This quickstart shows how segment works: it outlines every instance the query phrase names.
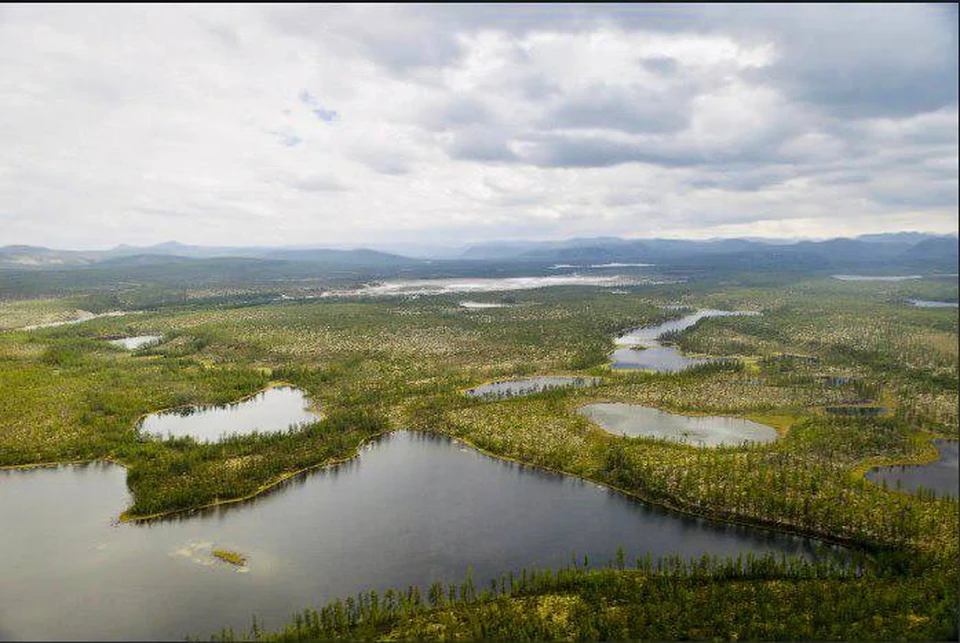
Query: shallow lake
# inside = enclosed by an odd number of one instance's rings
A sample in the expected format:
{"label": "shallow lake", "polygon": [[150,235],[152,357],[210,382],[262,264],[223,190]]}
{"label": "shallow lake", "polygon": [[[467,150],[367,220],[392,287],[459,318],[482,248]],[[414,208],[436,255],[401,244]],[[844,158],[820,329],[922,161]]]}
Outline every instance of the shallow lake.
{"label": "shallow lake", "polygon": [[491,398],[497,399],[537,393],[556,388],[592,386],[598,384],[603,379],[594,377],[564,376],[544,376],[523,379],[498,381],[486,384],[467,390],[465,394],[472,397]]}
{"label": "shallow lake", "polygon": [[[693,326],[702,319],[712,317],[758,315],[752,311],[701,310],[680,318],[655,325],[638,328],[614,339],[617,347],[611,356],[613,369],[641,369],[662,372],[674,372],[712,361],[708,359],[686,357],[676,348],[662,345],[658,340],[663,334],[681,331]],[[645,348],[634,348],[639,345]]]}
{"label": "shallow lake", "polygon": [[915,299],[909,299],[908,301],[916,307],[931,308],[958,308],[958,302]]}
{"label": "shallow lake", "polygon": [[199,441],[217,441],[227,435],[257,432],[264,433],[283,431],[289,428],[318,421],[322,417],[310,408],[313,404],[300,389],[285,386],[269,388],[243,401],[225,405],[195,406],[177,408],[145,416],[138,425],[139,432],[159,436],[162,440],[171,437],[191,437]]}
{"label": "shallow lake", "polygon": [[951,495],[955,497],[960,495],[960,468],[958,468],[958,447],[960,443],[956,440],[938,440],[932,441],[941,455],[937,461],[922,465],[907,465],[876,467],[867,472],[867,478],[879,484],[886,483],[888,488],[916,492],[920,487],[933,491],[938,495]]}
{"label": "shallow lake", "polygon": [[584,406],[577,411],[587,417],[609,432],[634,437],[645,437],[670,440],[694,446],[706,447],[721,446],[736,446],[745,443],[763,443],[775,440],[779,434],[772,427],[740,418],[713,416],[688,416],[670,413],[654,408],[622,403],[597,403]]}
{"label": "shallow lake", "polygon": [[[593,567],[613,559],[622,544],[630,562],[642,554],[731,555],[772,552],[815,556],[822,546],[808,539],[684,516],[653,508],[591,483],[491,458],[444,437],[400,431],[366,447],[359,459],[300,477],[255,501],[158,523],[110,525],[128,502],[124,469],[110,464],[0,471],[0,514],[5,518],[0,545],[0,639],[182,639],[185,635],[208,636],[225,626],[245,631],[255,613],[267,627],[277,627],[300,609],[363,590],[460,581],[471,564],[478,588],[499,574],[526,567],[559,567],[587,555]],[[213,547],[223,547],[249,556],[244,571],[211,558]]]}
{"label": "shallow lake", "polygon": [[163,337],[156,335],[145,335],[143,336],[138,336],[121,338],[110,340],[108,343],[122,347],[129,350],[135,350],[159,342]]}

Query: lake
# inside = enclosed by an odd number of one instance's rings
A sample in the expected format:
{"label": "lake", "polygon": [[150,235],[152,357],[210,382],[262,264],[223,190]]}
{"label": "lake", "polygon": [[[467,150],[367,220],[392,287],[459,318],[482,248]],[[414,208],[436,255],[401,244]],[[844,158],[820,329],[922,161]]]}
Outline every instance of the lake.
{"label": "lake", "polygon": [[[664,334],[682,331],[695,325],[702,319],[712,317],[755,315],[759,314],[752,311],[701,310],[680,318],[655,325],[637,328],[614,339],[616,347],[611,356],[611,369],[640,369],[661,372],[674,372],[712,361],[708,359],[685,357],[677,348],[662,345],[658,340]],[[640,345],[644,348],[634,348]]]}
{"label": "lake", "polygon": [[887,483],[887,488],[915,492],[921,487],[934,492],[938,495],[950,495],[955,497],[960,495],[960,469],[958,469],[958,440],[932,440],[939,452],[939,460],[923,465],[900,465],[875,467],[867,473],[867,478],[879,484]]}
{"label": "lake", "polygon": [[521,379],[498,381],[485,384],[465,391],[466,396],[498,399],[543,392],[555,388],[592,386],[601,382],[603,378],[593,377],[569,376],[545,376]]}
{"label": "lake", "polygon": [[672,281],[639,276],[609,275],[572,275],[559,275],[498,278],[456,278],[390,281],[374,284],[369,284],[357,289],[332,290],[322,293],[321,297],[333,297],[438,295],[456,293],[470,293],[523,290],[557,286],[616,286],[673,283]]}
{"label": "lake", "polygon": [[[181,639],[186,635],[207,637],[224,626],[246,631],[255,613],[269,629],[280,626],[297,610],[363,590],[460,581],[471,564],[479,588],[491,577],[524,567],[559,567],[587,555],[593,567],[614,559],[621,544],[630,562],[642,554],[731,555],[771,552],[815,556],[821,546],[816,541],[754,528],[717,523],[660,510],[588,482],[488,457],[446,437],[399,431],[365,447],[360,458],[300,477],[253,501],[149,524],[110,524],[129,503],[123,468],[108,464],[0,471],[0,514],[5,517],[0,544],[0,639]],[[243,569],[215,560],[210,552],[219,546],[249,557]]]}
{"label": "lake", "polygon": [[715,416],[691,416],[669,413],[655,408],[623,403],[597,403],[584,406],[577,411],[611,433],[627,436],[664,439],[698,447],[735,446],[745,443],[761,443],[773,441],[778,437],[777,431],[766,425],[739,418]]}
{"label": "lake", "polygon": [[840,274],[836,275],[832,275],[832,278],[843,281],[887,281],[894,282],[899,281],[914,280],[923,278],[923,275],[894,275],[882,276],[860,275],[853,275]]}
{"label": "lake", "polygon": [[182,407],[148,415],[138,423],[137,428],[142,433],[158,436],[162,439],[170,437],[191,437],[199,441],[217,441],[230,434],[247,434],[256,431],[263,433],[283,431],[291,427],[316,422],[322,417],[310,408],[314,405],[302,390],[288,386],[268,388],[249,398],[232,404]]}

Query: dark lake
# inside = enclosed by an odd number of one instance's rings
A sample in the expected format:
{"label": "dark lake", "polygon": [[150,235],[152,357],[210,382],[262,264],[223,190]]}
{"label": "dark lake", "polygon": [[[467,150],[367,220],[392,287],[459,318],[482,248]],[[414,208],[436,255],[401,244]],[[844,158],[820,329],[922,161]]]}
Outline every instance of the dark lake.
{"label": "dark lake", "polygon": [[637,328],[614,339],[617,348],[612,354],[611,367],[615,369],[640,369],[661,372],[674,372],[712,361],[707,359],[686,357],[676,348],[662,345],[658,339],[666,333],[682,331],[695,325],[702,319],[712,317],[747,315],[755,315],[759,313],[748,311],[701,310],[683,317],[656,325]]}
{"label": "dark lake", "polygon": [[593,386],[601,382],[601,378],[593,377],[569,376],[545,376],[511,380],[506,380],[489,383],[465,391],[466,396],[497,399],[533,394],[556,388]]}
{"label": "dark lake", "polygon": [[[709,522],[656,509],[591,483],[491,458],[447,438],[399,431],[365,448],[359,459],[300,477],[255,501],[145,525],[111,523],[129,502],[123,468],[108,464],[0,471],[0,514],[5,517],[0,546],[0,639],[182,639],[185,635],[208,636],[225,626],[245,631],[255,613],[267,627],[277,627],[299,609],[364,590],[461,580],[471,564],[478,587],[496,575],[525,567],[559,567],[587,554],[593,567],[613,559],[622,544],[630,560],[647,553],[691,556],[778,552],[815,556],[820,547],[815,541],[757,529]],[[243,569],[214,560],[210,552],[219,546],[249,557]]]}
{"label": "dark lake", "polygon": [[300,389],[287,386],[269,388],[243,401],[225,405],[195,406],[185,407],[148,415],[137,425],[141,432],[165,438],[190,436],[199,441],[217,441],[230,434],[265,433],[280,431],[296,426],[318,421],[322,416],[312,410],[312,403]]}
{"label": "dark lake", "polygon": [[934,492],[938,495],[950,495],[955,497],[960,495],[960,469],[958,469],[958,440],[934,440],[933,443],[938,449],[940,456],[937,461],[922,465],[906,465],[875,467],[867,473],[867,478],[879,484],[887,483],[887,488],[915,492],[921,487]]}

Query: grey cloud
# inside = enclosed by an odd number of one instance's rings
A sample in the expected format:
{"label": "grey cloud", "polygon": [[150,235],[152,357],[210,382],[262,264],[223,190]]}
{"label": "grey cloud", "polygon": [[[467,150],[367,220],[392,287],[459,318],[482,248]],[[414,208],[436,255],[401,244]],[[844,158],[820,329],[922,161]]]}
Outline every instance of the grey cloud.
{"label": "grey cloud", "polygon": [[487,123],[493,119],[492,115],[483,102],[478,99],[456,96],[437,108],[429,111],[421,117],[423,121],[435,129],[444,129],[463,126],[469,126]]}
{"label": "grey cloud", "polygon": [[495,162],[517,161],[517,155],[508,147],[508,140],[486,131],[482,128],[473,128],[456,133],[451,141],[446,147],[448,155],[452,158],[460,160]]}
{"label": "grey cloud", "polygon": [[624,89],[598,86],[590,88],[580,94],[563,99],[560,103],[547,113],[542,122],[543,126],[567,128],[609,129],[635,133],[650,132],[675,132],[685,128],[689,121],[689,96],[674,95],[649,91],[642,88]]}
{"label": "grey cloud", "polygon": [[331,177],[320,175],[313,175],[296,179],[289,182],[288,185],[299,191],[306,192],[339,192],[347,189],[343,183],[336,179]]}
{"label": "grey cloud", "polygon": [[672,76],[676,74],[679,66],[676,60],[668,57],[649,57],[640,59],[640,62],[645,68],[660,75],[667,76]]}

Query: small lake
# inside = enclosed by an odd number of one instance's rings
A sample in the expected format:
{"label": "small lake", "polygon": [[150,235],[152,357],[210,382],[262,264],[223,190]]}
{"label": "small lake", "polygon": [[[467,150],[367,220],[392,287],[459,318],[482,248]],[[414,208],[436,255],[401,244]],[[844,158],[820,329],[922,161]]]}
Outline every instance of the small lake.
{"label": "small lake", "polygon": [[134,350],[160,342],[163,336],[153,335],[144,335],[142,336],[127,337],[109,340],[109,343],[130,350]]}
{"label": "small lake", "polygon": [[[658,340],[664,334],[682,331],[695,325],[702,319],[712,317],[755,315],[759,314],[752,311],[701,310],[694,313],[656,325],[637,328],[614,339],[616,348],[612,354],[611,369],[635,369],[652,370],[658,372],[674,372],[713,361],[709,359],[685,357],[677,348],[662,345]],[[645,348],[634,348],[639,345]]]}
{"label": "small lake", "polygon": [[923,465],[902,465],[875,467],[868,472],[866,477],[879,484],[886,484],[887,488],[915,492],[921,487],[941,495],[960,496],[960,468],[958,468],[958,446],[960,442],[953,440],[932,440],[939,452],[939,460]]}
{"label": "small lake", "polygon": [[[223,626],[246,632],[255,613],[267,628],[276,628],[301,609],[364,590],[460,581],[471,564],[478,589],[493,577],[525,567],[559,567],[587,555],[592,567],[614,559],[621,544],[630,562],[649,551],[653,557],[673,553],[689,556],[782,553],[815,557],[821,546],[812,540],[741,526],[715,523],[654,508],[594,484],[489,457],[445,437],[398,431],[366,447],[359,459],[293,479],[275,491],[250,502],[157,523],[110,525],[129,501],[123,468],[108,464],[0,471],[0,515],[4,516],[0,554],[0,639],[158,640],[211,635]],[[213,559],[211,551],[219,546],[248,556],[248,563],[241,569]]]}
{"label": "small lake", "polygon": [[669,440],[700,447],[737,446],[746,443],[762,443],[774,441],[779,435],[772,427],[740,418],[713,416],[689,416],[670,413],[654,408],[622,403],[597,403],[584,406],[578,412],[612,433],[633,437],[644,437]]}
{"label": "small lake", "polygon": [[472,397],[500,399],[543,392],[555,388],[592,386],[600,383],[603,378],[591,377],[565,376],[546,376],[522,379],[497,381],[466,390],[465,394]]}
{"label": "small lake", "polygon": [[283,386],[269,388],[243,401],[225,405],[195,406],[178,408],[149,415],[142,419],[137,428],[142,433],[158,436],[162,439],[170,437],[191,437],[198,441],[217,441],[230,434],[267,433],[283,431],[291,427],[315,422],[321,419],[320,415],[311,409],[313,404],[303,391],[292,387]]}
{"label": "small lake", "polygon": [[958,308],[958,302],[917,299],[909,299],[908,301],[913,305],[917,307],[928,308]]}
{"label": "small lake", "polygon": [[461,301],[458,306],[469,309],[490,309],[510,307],[510,304],[502,303],[488,302]]}

